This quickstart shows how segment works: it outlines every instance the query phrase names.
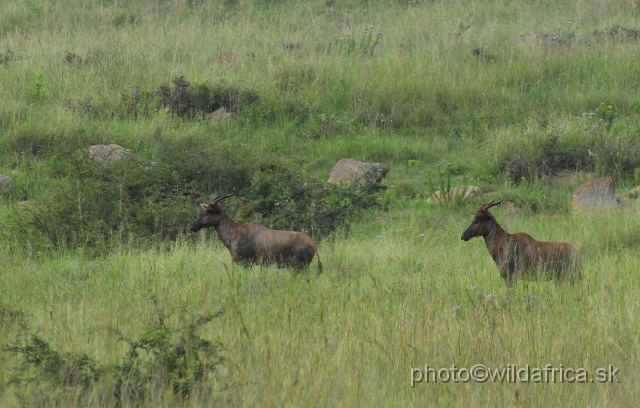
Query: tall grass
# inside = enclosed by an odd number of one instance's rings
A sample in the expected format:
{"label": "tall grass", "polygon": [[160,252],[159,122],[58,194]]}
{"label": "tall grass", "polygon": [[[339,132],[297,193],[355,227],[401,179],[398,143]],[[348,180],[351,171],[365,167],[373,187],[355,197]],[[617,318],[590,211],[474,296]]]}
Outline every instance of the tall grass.
{"label": "tall grass", "polygon": [[[596,215],[585,218],[510,216],[499,209],[494,212],[507,231],[524,230],[539,239],[573,241],[584,253],[583,283],[557,287],[552,283],[518,283],[514,292],[508,292],[481,240],[464,243],[457,237],[471,219],[461,214],[441,211],[439,215],[418,208],[406,210],[400,222],[381,221],[376,228],[365,228],[353,238],[325,242],[319,247],[327,274],[294,276],[287,271],[267,268],[241,269],[231,265],[228,253],[216,239],[202,241],[197,245],[176,242],[168,251],[136,253],[124,251],[93,262],[71,254],[56,260],[26,261],[2,276],[3,287],[13,288],[2,295],[5,342],[12,343],[20,325],[50,342],[51,347],[61,352],[87,353],[101,363],[121,360],[126,346],[117,340],[114,329],[133,339],[155,318],[154,298],[177,318],[223,309],[221,320],[206,326],[202,337],[223,344],[227,368],[225,380],[228,389],[214,391],[214,398],[240,405],[396,405],[433,403],[455,405],[473,403],[501,405],[529,401],[544,404],[569,400],[573,404],[618,405],[632,402],[638,393],[632,377],[638,374],[633,355],[638,346],[635,289],[639,283],[635,268],[635,255],[640,242],[629,222],[638,216],[637,211]],[[620,369],[620,384],[419,384],[415,389],[410,386],[410,367],[468,367],[480,363],[496,368],[508,365],[583,367],[591,371],[612,364]],[[78,398],[85,403],[111,399],[109,383],[98,382]],[[171,406],[177,395],[152,393],[149,401]],[[15,391],[9,386],[5,394],[6,404],[12,404]],[[193,403],[206,406],[205,397],[195,392]],[[441,219],[439,225],[428,225],[426,217]],[[51,399],[63,404],[67,397],[51,395]],[[199,385],[206,395],[212,383]],[[4,356],[8,369],[15,360]],[[497,300],[485,300],[488,294],[497,294]],[[22,389],[22,398],[35,398]],[[36,387],[59,386],[40,382]],[[594,237],[604,229],[607,236]]]}

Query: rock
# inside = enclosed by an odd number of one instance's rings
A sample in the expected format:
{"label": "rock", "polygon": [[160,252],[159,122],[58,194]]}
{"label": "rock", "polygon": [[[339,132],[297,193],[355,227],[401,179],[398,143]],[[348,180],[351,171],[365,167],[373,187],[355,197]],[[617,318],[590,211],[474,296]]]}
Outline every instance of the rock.
{"label": "rock", "polygon": [[362,162],[352,159],[341,159],[332,169],[328,182],[350,184],[356,181],[362,181],[363,179],[367,179],[372,182],[378,183],[385,177],[389,170],[389,166],[383,163],[370,163]]}
{"label": "rock", "polygon": [[131,150],[127,149],[115,144],[110,144],[108,145],[94,145],[89,148],[89,157],[94,160],[104,162],[112,163],[132,156]]}
{"label": "rock", "polygon": [[454,203],[456,201],[456,197],[460,197],[460,201],[464,201],[473,196],[478,196],[481,192],[479,188],[475,186],[460,186],[462,187],[453,188],[444,194],[439,190],[435,191],[433,195],[434,200],[443,205],[450,203]]}
{"label": "rock", "polygon": [[15,184],[13,180],[8,176],[0,174],[0,192],[7,190],[7,191],[13,188]]}
{"label": "rock", "polygon": [[207,114],[205,115],[205,119],[210,121],[214,123],[217,123],[222,122],[233,117],[233,113],[227,112],[227,110],[225,107],[221,107],[215,111]]}
{"label": "rock", "polygon": [[616,196],[614,183],[612,177],[606,177],[597,179],[590,180],[582,184],[576,188],[573,195],[572,206],[574,212],[582,212],[597,209],[604,209],[619,208],[624,204],[621,199],[621,196]]}

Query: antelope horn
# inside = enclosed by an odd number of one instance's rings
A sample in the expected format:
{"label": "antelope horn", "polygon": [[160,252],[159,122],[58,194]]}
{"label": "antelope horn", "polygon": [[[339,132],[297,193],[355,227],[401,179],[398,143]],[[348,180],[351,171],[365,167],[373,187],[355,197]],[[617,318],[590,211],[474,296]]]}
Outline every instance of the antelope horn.
{"label": "antelope horn", "polygon": [[216,196],[211,202],[209,205],[211,206],[215,205],[222,200],[232,196],[234,194],[230,193],[229,194],[225,194]]}
{"label": "antelope horn", "polygon": [[488,210],[490,208],[494,206],[498,205],[502,203],[502,201],[496,202],[494,201],[496,200],[492,200],[491,202],[484,204],[481,206],[480,211]]}

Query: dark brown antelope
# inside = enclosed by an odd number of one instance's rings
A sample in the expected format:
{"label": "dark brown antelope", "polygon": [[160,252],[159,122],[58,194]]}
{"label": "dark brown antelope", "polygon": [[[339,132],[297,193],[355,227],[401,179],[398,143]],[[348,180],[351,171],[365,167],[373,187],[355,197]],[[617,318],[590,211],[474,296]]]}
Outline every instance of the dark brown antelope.
{"label": "dark brown antelope", "polygon": [[[240,225],[235,223],[223,210],[218,204],[222,200],[232,196],[232,194],[218,195],[207,205],[203,204],[206,213],[193,223],[191,230],[196,232],[203,228],[214,227],[224,245],[228,248],[234,261],[243,266],[259,264],[270,265],[274,264],[278,267],[292,267],[298,272],[308,267],[317,251],[317,247],[314,241],[306,234],[293,231],[271,230],[256,222],[251,222]],[[318,273],[321,273],[322,267],[318,254]]]}
{"label": "dark brown antelope", "polygon": [[526,233],[509,234],[500,226],[488,209],[502,203],[493,201],[482,205],[478,211],[471,211],[475,218],[460,238],[466,242],[475,237],[483,237],[488,250],[498,267],[501,275],[508,287],[512,288],[517,279],[521,277],[525,280],[533,280],[538,279],[574,282],[579,276],[579,255],[577,250],[568,243],[560,242],[538,242]]}

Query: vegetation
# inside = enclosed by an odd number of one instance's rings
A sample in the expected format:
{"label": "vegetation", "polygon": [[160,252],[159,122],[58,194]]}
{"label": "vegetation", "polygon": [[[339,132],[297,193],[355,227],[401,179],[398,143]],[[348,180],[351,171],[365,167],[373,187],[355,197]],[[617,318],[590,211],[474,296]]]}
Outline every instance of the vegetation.
{"label": "vegetation", "polygon": [[[621,195],[640,183],[640,73],[637,68],[640,43],[640,5],[633,1],[508,3],[497,1],[237,0],[30,2],[7,0],[0,7],[0,170],[16,183],[0,194],[0,406],[412,406],[522,405],[631,406],[638,398],[638,267],[640,207],[578,216],[571,213],[570,198],[579,178],[612,176]],[[482,241],[461,242],[459,236],[472,220],[467,211],[495,198],[514,203],[493,213],[507,232],[525,231],[538,240],[569,241],[584,255],[583,281],[573,286],[534,281],[507,291]],[[214,233],[187,233],[202,204],[217,194],[232,193],[223,206],[233,219],[306,232],[318,242],[325,273],[295,275],[287,270],[236,267]],[[580,368],[618,367],[620,384],[448,383],[411,385],[411,368],[526,365]],[[383,183],[343,186],[326,183],[331,167],[341,158],[387,163],[392,168]],[[95,161],[87,151],[93,145],[115,143],[132,151],[125,159],[110,163]],[[441,205],[430,196],[471,184],[485,193],[479,197],[455,197]]]}

